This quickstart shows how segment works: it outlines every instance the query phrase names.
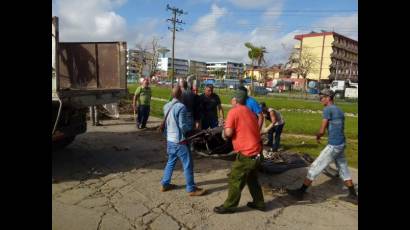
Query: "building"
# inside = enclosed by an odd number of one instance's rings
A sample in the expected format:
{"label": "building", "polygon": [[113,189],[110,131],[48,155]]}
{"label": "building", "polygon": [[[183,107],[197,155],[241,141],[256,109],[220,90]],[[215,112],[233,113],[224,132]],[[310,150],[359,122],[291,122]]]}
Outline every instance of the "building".
{"label": "building", "polygon": [[[334,80],[345,80],[349,79],[353,81],[358,81],[358,42],[350,38],[334,32],[323,32],[319,33],[311,32],[313,33],[296,35],[294,38],[300,41],[294,48],[294,52],[290,58],[291,63],[288,68],[295,69],[299,66],[300,57],[305,58],[308,54],[314,63],[312,70],[306,77],[309,80],[313,80],[328,83]],[[294,72],[291,78],[299,78],[298,74]]]}
{"label": "building", "polygon": [[192,74],[193,74],[200,78],[208,77],[207,64],[206,62],[202,62],[193,60],[189,60],[189,73]]}
{"label": "building", "polygon": [[209,75],[214,76],[213,72],[217,70],[222,70],[225,72],[224,79],[239,79],[242,77],[244,72],[243,67],[244,67],[242,63],[238,63],[227,61],[223,62],[206,62],[206,65]]}
{"label": "building", "polygon": [[145,51],[136,50],[132,49],[127,49],[127,78],[129,82],[135,82],[137,78],[142,77],[149,77],[151,73],[153,66],[153,54]]}
{"label": "building", "polygon": [[252,74],[252,69],[248,69],[245,71],[245,75],[250,77],[253,73],[253,80],[257,81],[258,82],[264,82],[268,80],[277,79],[281,77],[282,77],[282,70],[278,68],[274,67],[264,67],[260,68],[255,68]]}
{"label": "building", "polygon": [[[175,76],[173,77],[178,78],[185,77],[188,75],[189,69],[189,61],[185,59],[179,59],[175,58],[175,64],[174,62],[175,70]],[[158,58],[158,62],[157,69],[161,71],[162,72],[161,77],[164,78],[170,76],[170,74],[172,70],[172,58],[168,57],[163,57],[165,58]]]}

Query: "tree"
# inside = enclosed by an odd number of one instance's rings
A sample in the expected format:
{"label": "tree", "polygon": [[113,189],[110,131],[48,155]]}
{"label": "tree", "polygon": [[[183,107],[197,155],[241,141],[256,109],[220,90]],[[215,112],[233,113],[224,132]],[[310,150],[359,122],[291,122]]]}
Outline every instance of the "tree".
{"label": "tree", "polygon": [[216,75],[219,80],[223,80],[224,74],[225,76],[225,71],[222,69],[215,69],[217,70],[213,70],[211,73],[215,75]]}
{"label": "tree", "polygon": [[136,50],[139,50],[138,57],[136,57],[136,62],[135,64],[140,73],[141,77],[144,67],[148,67],[148,74],[150,78],[155,74],[157,70],[158,60],[160,52],[159,38],[153,37],[149,45],[139,44],[136,45]]}
{"label": "tree", "polygon": [[258,47],[249,42],[244,43],[245,47],[249,49],[248,52],[248,56],[251,60],[252,69],[251,72],[251,83],[250,92],[252,95],[253,87],[254,69],[255,64],[258,64],[258,66],[261,66],[262,63],[265,63],[264,54],[267,53],[266,48],[262,46],[260,47]]}
{"label": "tree", "polygon": [[[294,67],[294,72],[298,74],[298,79],[300,75],[304,80],[304,90],[306,90],[307,86],[307,84],[306,79],[309,74],[318,72],[316,67],[319,62],[318,57],[312,52],[311,48],[307,47],[304,47],[302,51],[297,56],[295,53],[292,55],[293,59],[293,61],[296,65],[295,69]],[[295,52],[299,52],[299,50],[295,50]]]}
{"label": "tree", "polygon": [[152,47],[152,56],[150,68],[150,77],[154,76],[155,72],[156,74],[157,69],[159,54],[160,54],[159,52],[160,46],[158,42],[158,38],[154,37],[153,38],[151,43]]}

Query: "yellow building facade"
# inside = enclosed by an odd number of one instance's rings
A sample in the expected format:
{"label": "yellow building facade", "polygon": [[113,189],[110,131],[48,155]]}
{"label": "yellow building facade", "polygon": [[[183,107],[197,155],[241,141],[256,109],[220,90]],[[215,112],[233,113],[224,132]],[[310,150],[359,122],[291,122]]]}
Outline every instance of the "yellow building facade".
{"label": "yellow building facade", "polygon": [[[307,79],[319,81],[344,80],[349,79],[354,80],[358,80],[358,42],[354,40],[334,32],[324,32],[320,33],[315,33],[296,35],[295,38],[301,42],[295,45],[295,51],[293,59],[297,60],[301,57],[306,57],[306,52],[308,52],[310,57],[315,60],[311,72],[307,75]],[[297,74],[293,74],[291,78],[297,78]],[[298,67],[297,62],[296,64],[292,67]]]}

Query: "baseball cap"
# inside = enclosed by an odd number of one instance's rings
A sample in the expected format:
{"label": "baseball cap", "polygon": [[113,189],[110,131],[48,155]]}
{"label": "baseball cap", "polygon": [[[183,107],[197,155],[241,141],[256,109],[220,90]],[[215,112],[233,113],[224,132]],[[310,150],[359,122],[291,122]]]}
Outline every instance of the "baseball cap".
{"label": "baseball cap", "polygon": [[324,89],[318,94],[322,96],[327,96],[333,98],[335,94],[334,93],[332,90],[328,89]]}
{"label": "baseball cap", "polygon": [[241,100],[245,101],[247,97],[247,93],[242,90],[236,90],[233,96],[235,98],[239,100]]}

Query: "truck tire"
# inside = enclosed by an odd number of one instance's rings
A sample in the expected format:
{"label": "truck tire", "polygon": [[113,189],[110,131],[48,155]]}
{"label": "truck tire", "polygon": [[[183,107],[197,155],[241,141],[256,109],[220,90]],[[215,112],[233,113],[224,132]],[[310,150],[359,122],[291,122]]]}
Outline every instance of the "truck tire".
{"label": "truck tire", "polygon": [[58,151],[66,147],[70,144],[75,140],[75,136],[69,136],[71,137],[66,137],[63,139],[56,141],[55,140],[52,144],[52,151],[55,152],[53,151]]}
{"label": "truck tire", "polygon": [[335,94],[335,98],[339,99],[343,99],[343,95],[342,94],[338,92],[338,93]]}

